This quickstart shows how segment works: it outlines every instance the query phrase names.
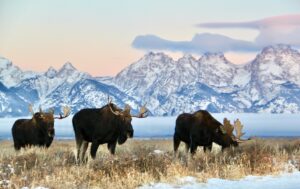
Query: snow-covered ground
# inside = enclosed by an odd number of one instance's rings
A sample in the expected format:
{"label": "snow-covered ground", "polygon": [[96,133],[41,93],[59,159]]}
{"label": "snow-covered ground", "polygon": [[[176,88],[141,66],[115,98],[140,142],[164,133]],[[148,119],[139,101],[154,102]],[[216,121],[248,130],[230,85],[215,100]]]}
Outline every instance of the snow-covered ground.
{"label": "snow-covered ground", "polygon": [[196,178],[192,177],[185,177],[178,180],[178,184],[158,183],[154,183],[140,187],[139,189],[180,189],[221,189],[278,189],[299,189],[300,185],[300,171],[296,172],[290,173],[285,173],[278,176],[248,176],[242,179],[238,180],[227,180],[214,178],[210,179],[205,183],[198,182]]}
{"label": "snow-covered ground", "polygon": [[[246,133],[246,137],[250,136],[267,137],[291,137],[300,136],[300,123],[299,114],[263,114],[241,113],[239,114],[213,114],[213,116],[221,122],[223,122],[223,118],[226,117],[232,122],[236,119],[239,118],[244,126],[244,130]],[[173,136],[175,125],[176,117],[149,117],[142,119],[134,118],[132,122],[134,130],[134,138],[160,138],[164,137],[167,138]],[[55,120],[55,125],[56,139],[74,139],[74,134],[72,124],[72,115],[67,118],[62,120]],[[2,118],[0,121],[0,139],[11,139],[11,128],[14,122],[18,118]]]}

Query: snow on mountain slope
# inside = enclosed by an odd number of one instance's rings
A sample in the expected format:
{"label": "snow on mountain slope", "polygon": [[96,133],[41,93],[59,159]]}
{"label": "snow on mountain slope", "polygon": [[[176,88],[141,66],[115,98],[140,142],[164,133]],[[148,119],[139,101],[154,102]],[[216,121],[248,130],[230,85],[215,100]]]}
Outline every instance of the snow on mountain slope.
{"label": "snow on mountain slope", "polygon": [[[71,107],[73,112],[85,107],[101,107],[106,103],[108,95],[121,107],[128,103],[136,111],[141,104],[147,103],[147,107],[153,115],[177,115],[183,112],[190,112],[200,109],[206,109],[212,112],[256,112],[289,113],[300,112],[300,53],[287,45],[275,45],[264,48],[251,63],[243,65],[235,65],[228,61],[222,53],[206,53],[198,60],[190,55],[185,55],[176,61],[164,54],[150,52],[136,62],[125,68],[114,77],[93,77],[88,74],[78,71],[69,61],[58,70],[51,67],[44,73],[24,72],[4,58],[0,58],[0,80],[3,84],[0,96],[0,107],[5,108],[7,113],[0,116],[10,115],[9,109],[13,112],[19,110],[26,116],[28,103],[33,103],[37,109],[40,104],[46,109],[54,106],[57,112],[62,105],[67,105]],[[13,104],[8,104],[8,99],[16,98]],[[16,101],[21,106],[16,108]]]}
{"label": "snow on mountain slope", "polygon": [[270,46],[263,49],[261,53],[257,55],[256,59],[252,62],[251,66],[252,80],[252,87],[258,92],[260,103],[264,103],[273,99],[279,94],[281,90],[280,86],[286,82],[290,82],[300,86],[300,53],[297,51],[290,48],[290,46],[284,45],[278,45],[276,46]]}
{"label": "snow on mountain slope", "polygon": [[61,106],[66,105],[70,106],[73,114],[83,108],[99,108],[108,103],[108,95],[112,99],[114,103],[123,108],[125,105],[124,101],[133,108],[133,112],[136,112],[139,106],[138,102],[133,98],[127,95],[115,87],[101,83],[92,79],[82,79],[73,85],[65,83],[61,85],[45,98],[41,103],[45,109],[49,108],[54,107],[56,112],[60,111]]}
{"label": "snow on mountain slope", "polygon": [[94,107],[99,108],[107,104],[108,100],[108,96],[111,98],[114,103],[123,108],[125,106],[125,102],[130,105],[133,109],[134,113],[135,112],[139,109],[139,103],[133,98],[129,96],[125,93],[121,91],[117,88],[113,86],[101,83],[91,79],[85,79],[87,80],[82,80],[74,85],[70,91],[69,96],[70,94],[70,104],[76,106],[78,110],[85,107]]}
{"label": "snow on mountain slope", "polygon": [[175,65],[173,59],[167,56],[162,53],[150,53],[145,56],[137,62],[132,64],[128,67],[121,71],[114,79],[114,83],[115,83],[128,94],[138,96],[144,93],[151,93],[151,89],[153,85],[164,85],[159,81],[164,81],[170,77],[170,71],[174,69]]}
{"label": "snow on mountain slope", "polygon": [[11,61],[2,57],[0,57],[0,82],[1,82],[7,87],[15,86],[17,84],[23,80],[28,78],[35,77],[37,74],[33,72],[25,72],[21,71],[18,67],[13,65]]}
{"label": "snow on mountain slope", "polygon": [[244,87],[248,83],[250,79],[250,72],[244,67],[233,64],[226,59],[222,53],[206,53],[199,59],[200,65],[200,71],[199,73],[200,77],[199,82],[204,83],[213,88],[219,92],[229,93]]}
{"label": "snow on mountain slope", "polygon": [[24,110],[28,110],[28,109],[27,105],[26,107],[24,101],[15,94],[8,89],[0,82],[0,117],[8,116],[12,117],[13,116],[19,116],[24,114],[22,113],[26,111]]}
{"label": "snow on mountain slope", "polygon": [[33,90],[35,89],[37,91],[39,100],[41,104],[45,104],[46,97],[52,93],[60,87],[61,88],[60,93],[61,96],[65,98],[68,96],[68,89],[70,89],[74,84],[82,79],[88,78],[92,77],[91,76],[85,73],[83,73],[77,70],[73,67],[71,63],[67,62],[61,69],[57,71],[50,67],[46,73],[42,74],[30,79],[24,80],[19,84],[16,86],[19,88],[29,88]]}
{"label": "snow on mountain slope", "polygon": [[[117,86],[137,99],[142,99],[148,102],[150,110],[155,114],[160,115],[175,115],[183,111],[193,111],[199,108],[205,108],[208,106],[215,111],[219,111],[223,110],[228,111],[235,111],[231,107],[227,109],[214,103],[210,104],[211,98],[211,94],[205,96],[208,98],[202,99],[202,106],[193,106],[194,102],[197,98],[200,89],[196,87],[201,83],[205,85],[211,91],[218,93],[232,93],[246,86],[246,85],[250,80],[250,72],[243,67],[232,64],[220,53],[208,53],[204,55],[198,60],[189,55],[186,55],[177,61],[175,61],[169,57],[161,53],[149,53],[137,62],[126,68],[117,75],[114,80]],[[181,91],[187,88],[194,88],[194,90],[189,90],[189,94],[183,94]],[[221,100],[222,101],[228,97],[223,97],[219,95],[215,101]]]}
{"label": "snow on mountain slope", "polygon": [[[114,80],[116,85],[132,96],[138,99],[143,99],[147,101],[152,112],[157,115],[175,115],[184,111],[188,112],[203,108],[215,112],[261,112],[263,111],[276,113],[285,112],[299,112],[300,101],[295,97],[298,93],[300,78],[300,55],[298,51],[292,49],[287,45],[275,45],[264,48],[254,61],[244,65],[235,65],[231,63],[220,53],[205,53],[199,60],[195,60],[192,56],[187,55],[177,61],[175,61],[161,53],[150,53],[146,55],[140,60],[126,68],[117,75]],[[295,84],[294,89],[287,88],[285,84]],[[160,68],[156,70],[148,69],[152,67]]]}

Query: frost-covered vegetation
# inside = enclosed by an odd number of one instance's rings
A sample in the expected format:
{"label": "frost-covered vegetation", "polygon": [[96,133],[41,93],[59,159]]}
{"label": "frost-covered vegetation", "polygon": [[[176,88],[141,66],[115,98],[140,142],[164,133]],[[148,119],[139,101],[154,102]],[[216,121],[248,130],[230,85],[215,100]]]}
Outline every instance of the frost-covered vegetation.
{"label": "frost-covered vegetation", "polygon": [[85,164],[77,165],[75,158],[75,141],[54,141],[53,145],[48,149],[33,148],[14,152],[13,141],[0,141],[0,147],[1,151],[0,156],[0,188],[20,188],[24,187],[33,188],[37,187],[54,188],[134,188],[152,183],[162,182],[167,183],[176,183],[181,177],[191,176],[199,182],[204,182],[211,178],[234,179],[239,179],[249,175],[270,175],[299,170],[300,158],[300,139],[254,139],[234,149],[228,149],[223,152],[215,150],[209,153],[204,153],[202,149],[199,149],[193,159],[187,157],[184,149],[184,145],[180,145],[180,150],[179,157],[174,160],[171,140],[130,140],[121,146],[117,146],[116,153],[114,157],[110,155],[105,145],[101,145],[95,160],[90,160]]}

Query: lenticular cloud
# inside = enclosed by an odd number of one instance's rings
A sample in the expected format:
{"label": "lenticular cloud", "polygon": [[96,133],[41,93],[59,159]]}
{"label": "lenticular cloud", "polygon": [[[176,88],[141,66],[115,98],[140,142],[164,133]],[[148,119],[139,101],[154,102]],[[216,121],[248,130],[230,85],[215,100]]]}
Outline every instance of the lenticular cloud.
{"label": "lenticular cloud", "polygon": [[221,22],[201,23],[195,26],[200,27],[217,29],[228,28],[253,29],[258,30],[259,34],[254,41],[239,40],[226,36],[218,34],[203,33],[197,34],[189,41],[174,41],[160,38],[159,36],[151,35],[140,35],[135,38],[132,44],[134,48],[146,50],[164,50],[187,53],[193,53],[200,54],[206,52],[226,52],[230,51],[249,52],[253,52],[261,50],[263,47],[278,44],[288,44],[296,47],[300,47],[300,14],[293,15],[276,16],[258,20],[242,22]]}
{"label": "lenticular cloud", "polygon": [[295,14],[293,15],[288,15],[276,16],[263,19],[259,20],[244,22],[219,22],[205,23],[201,23],[197,25],[198,27],[213,28],[244,28],[255,29],[259,31],[259,34],[256,39],[254,43],[259,46],[273,45],[274,44],[283,43],[292,45],[296,46],[300,46],[300,34],[299,36],[300,28],[300,14]]}

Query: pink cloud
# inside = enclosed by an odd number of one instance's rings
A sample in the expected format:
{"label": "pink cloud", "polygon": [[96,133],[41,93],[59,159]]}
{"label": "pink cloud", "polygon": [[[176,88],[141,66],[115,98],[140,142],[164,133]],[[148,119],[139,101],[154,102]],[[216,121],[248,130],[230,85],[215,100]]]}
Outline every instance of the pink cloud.
{"label": "pink cloud", "polygon": [[202,23],[197,25],[198,27],[215,28],[245,28],[256,29],[260,32],[255,41],[256,45],[263,46],[275,44],[282,43],[288,44],[296,46],[300,46],[300,34],[299,36],[300,28],[300,14],[295,14],[291,15],[284,15],[271,17],[259,20],[250,21],[244,22],[224,22]]}

